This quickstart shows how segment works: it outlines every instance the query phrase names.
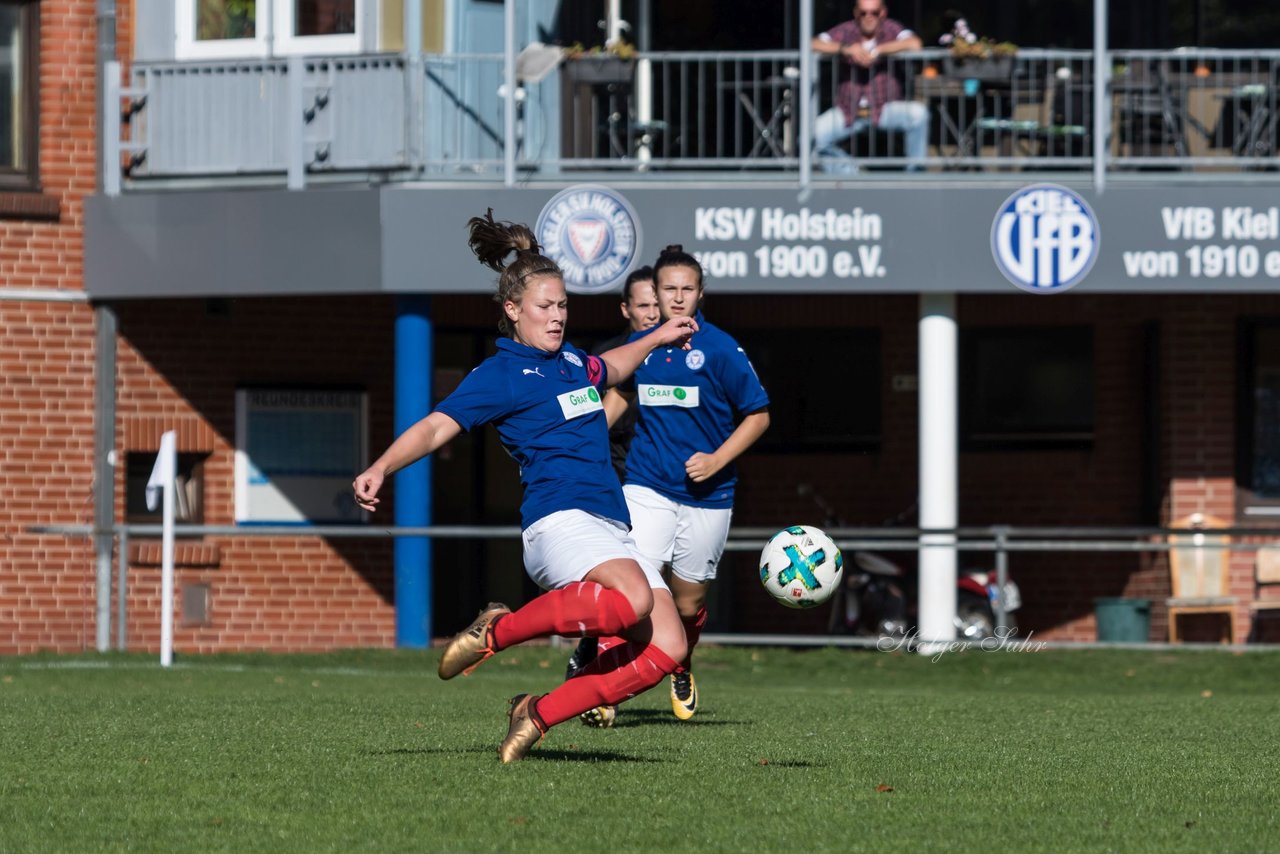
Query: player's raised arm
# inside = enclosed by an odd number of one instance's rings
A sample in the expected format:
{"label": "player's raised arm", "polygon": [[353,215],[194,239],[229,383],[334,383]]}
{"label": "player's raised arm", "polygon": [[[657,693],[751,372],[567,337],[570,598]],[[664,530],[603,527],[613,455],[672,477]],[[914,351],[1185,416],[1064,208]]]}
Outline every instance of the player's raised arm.
{"label": "player's raised arm", "polygon": [[657,347],[672,345],[688,350],[690,337],[698,330],[697,321],[691,317],[673,317],[665,323],[638,339],[603,353],[600,357],[608,367],[607,385],[613,386],[630,378],[639,364]]}
{"label": "player's raised arm", "polygon": [[439,412],[433,412],[413,425],[400,435],[376,461],[355,479],[353,487],[356,502],[363,510],[374,511],[380,500],[377,495],[386,477],[437,450],[458,435],[462,429],[451,417]]}

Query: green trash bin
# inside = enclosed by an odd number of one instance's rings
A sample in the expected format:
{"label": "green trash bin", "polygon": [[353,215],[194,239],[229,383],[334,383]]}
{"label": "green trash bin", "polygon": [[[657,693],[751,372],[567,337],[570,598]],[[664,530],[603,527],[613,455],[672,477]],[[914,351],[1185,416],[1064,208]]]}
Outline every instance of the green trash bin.
{"label": "green trash bin", "polygon": [[1143,643],[1149,641],[1151,599],[1117,598],[1095,598],[1095,611],[1097,631],[1097,640],[1101,642],[1118,642]]}

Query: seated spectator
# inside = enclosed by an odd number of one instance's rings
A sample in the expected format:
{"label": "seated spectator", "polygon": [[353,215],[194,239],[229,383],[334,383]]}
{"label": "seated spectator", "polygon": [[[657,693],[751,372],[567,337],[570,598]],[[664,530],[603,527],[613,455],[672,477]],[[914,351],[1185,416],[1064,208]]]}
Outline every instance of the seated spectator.
{"label": "seated spectator", "polygon": [[841,56],[850,66],[850,77],[841,83],[834,106],[817,117],[814,128],[815,149],[827,162],[823,165],[830,171],[855,172],[851,156],[837,144],[871,127],[902,131],[905,135],[906,157],[917,162],[927,155],[928,111],[923,103],[903,100],[901,82],[889,72],[884,58],[889,54],[922,49],[922,41],[915,33],[888,16],[884,0],[856,0],[853,20],[841,23],[814,38],[812,45],[816,53]]}

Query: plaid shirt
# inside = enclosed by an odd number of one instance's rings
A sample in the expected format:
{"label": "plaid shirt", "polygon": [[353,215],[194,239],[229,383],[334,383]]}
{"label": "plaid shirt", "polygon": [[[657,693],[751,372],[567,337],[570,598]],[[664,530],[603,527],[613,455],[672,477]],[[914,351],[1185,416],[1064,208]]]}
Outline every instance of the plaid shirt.
{"label": "plaid shirt", "polygon": [[[851,125],[861,106],[865,106],[869,111],[872,122],[878,124],[883,107],[886,103],[902,100],[902,87],[900,81],[891,75],[883,61],[876,63],[872,68],[865,68],[854,63],[850,59],[841,57],[851,70],[848,78],[842,81],[837,92],[837,104],[843,112],[846,126]],[[857,23],[851,20],[839,24],[823,34],[826,38],[843,46],[863,43],[865,39]],[[874,38],[876,46],[898,40],[904,33],[910,34],[909,30],[896,20],[885,18]]]}

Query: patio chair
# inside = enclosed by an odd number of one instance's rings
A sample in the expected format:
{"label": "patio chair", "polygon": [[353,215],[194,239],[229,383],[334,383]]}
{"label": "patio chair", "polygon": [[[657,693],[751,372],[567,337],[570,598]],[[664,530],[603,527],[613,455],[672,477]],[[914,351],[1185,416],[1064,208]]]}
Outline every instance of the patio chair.
{"label": "patio chair", "polygon": [[1255,580],[1253,600],[1250,604],[1251,622],[1248,641],[1257,641],[1261,635],[1260,624],[1265,619],[1280,616],[1280,546],[1266,546],[1258,549],[1255,562]]}
{"label": "patio chair", "polygon": [[[1172,596],[1167,599],[1169,643],[1178,643],[1178,617],[1189,614],[1216,614],[1226,617],[1223,642],[1228,643],[1234,638],[1236,597],[1228,595],[1229,539],[1226,535],[1196,532],[1171,534],[1168,538]],[[1200,513],[1196,513],[1175,522],[1172,527],[1209,530],[1230,527],[1225,521]]]}

